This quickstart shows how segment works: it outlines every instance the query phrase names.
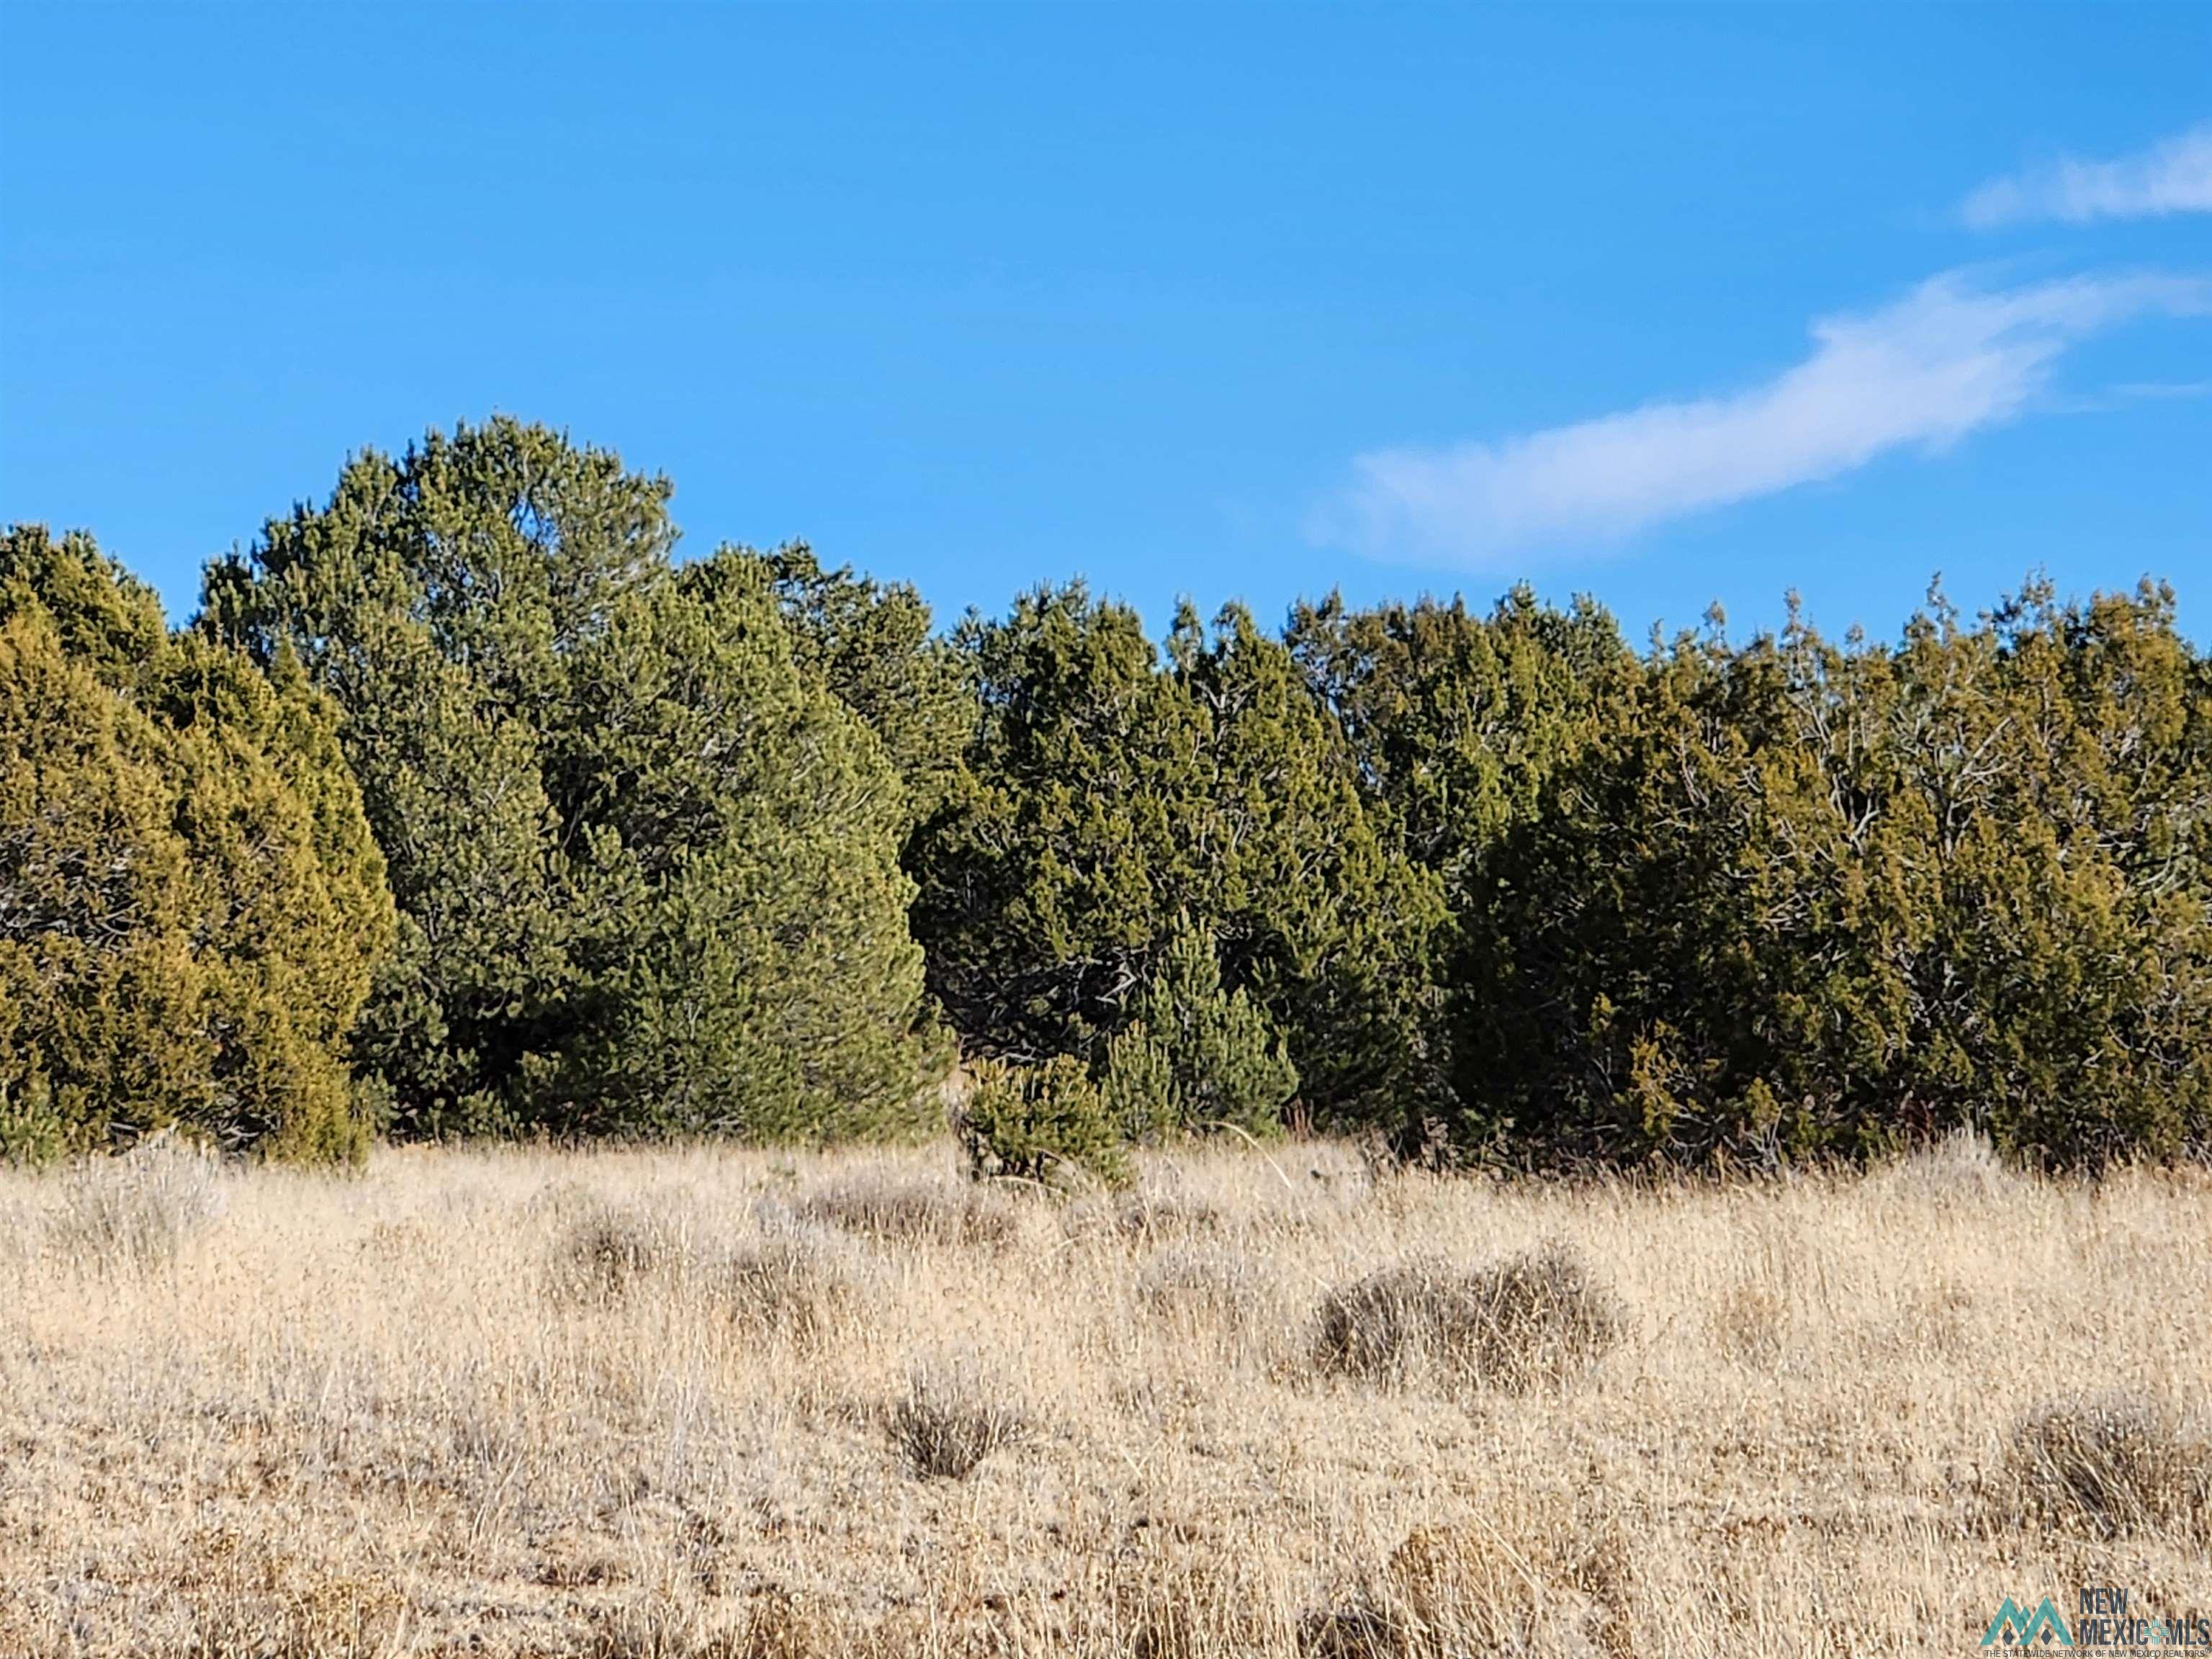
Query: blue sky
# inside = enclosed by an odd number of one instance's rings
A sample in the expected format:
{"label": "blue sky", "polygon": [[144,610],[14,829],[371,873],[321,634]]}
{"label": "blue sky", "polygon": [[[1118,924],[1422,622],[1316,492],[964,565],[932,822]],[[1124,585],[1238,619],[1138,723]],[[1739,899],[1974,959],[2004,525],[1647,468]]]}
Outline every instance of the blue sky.
{"label": "blue sky", "polygon": [[2212,7],[1801,9],[949,7],[47,7],[0,3],[0,517],[86,526],[187,614],[201,562],[331,483],[346,453],[499,410],[556,424],[674,478],[687,547],[806,537],[825,557],[916,581],[945,616],[1079,572],[1164,623],[1175,598],[1244,599],[1271,620],[1297,594],[1594,591],[1635,634],[1722,601],[1739,624],[1771,623],[1793,586],[1823,624],[1893,632],[1936,572],[1971,609],[2042,565],[2069,592],[2170,577],[2195,635],[2212,623]]}

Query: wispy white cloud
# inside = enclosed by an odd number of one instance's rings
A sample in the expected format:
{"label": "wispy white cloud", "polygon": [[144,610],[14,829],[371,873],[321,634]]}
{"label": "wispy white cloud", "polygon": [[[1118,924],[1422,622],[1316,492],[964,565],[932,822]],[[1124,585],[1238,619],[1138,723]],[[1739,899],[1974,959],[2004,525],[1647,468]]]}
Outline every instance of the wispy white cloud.
{"label": "wispy white cloud", "polygon": [[2051,220],[2073,223],[2212,211],[2212,123],[2207,123],[2137,154],[2112,161],[2089,161],[2067,157],[2048,166],[1990,181],[1973,191],[1960,206],[1960,216],[1971,228],[1987,228],[2020,222]]}
{"label": "wispy white cloud", "polygon": [[2142,313],[2212,313],[2212,279],[2150,274],[2081,277],[1990,290],[1955,272],[1929,280],[1904,298],[1873,312],[1817,319],[1809,356],[1768,382],[1729,396],[1661,404],[1498,441],[1375,451],[1355,459],[1352,482],[1317,510],[1309,526],[1317,540],[1386,556],[1482,568],[1550,545],[1610,544],[1661,522],[1843,474],[1903,446],[1936,451],[1976,430],[2017,417],[2035,404],[2067,348],[2094,332]]}
{"label": "wispy white cloud", "polygon": [[2131,402],[2199,400],[2212,396],[2212,381],[2190,381],[2186,382],[2133,382],[2117,384],[2110,389],[2112,395]]}
{"label": "wispy white cloud", "polygon": [[2038,406],[2055,413],[2091,414],[2109,412],[2146,403],[2167,403],[2203,400],[2212,397],[2212,381],[2185,382],[2118,382],[2087,393],[2045,398]]}

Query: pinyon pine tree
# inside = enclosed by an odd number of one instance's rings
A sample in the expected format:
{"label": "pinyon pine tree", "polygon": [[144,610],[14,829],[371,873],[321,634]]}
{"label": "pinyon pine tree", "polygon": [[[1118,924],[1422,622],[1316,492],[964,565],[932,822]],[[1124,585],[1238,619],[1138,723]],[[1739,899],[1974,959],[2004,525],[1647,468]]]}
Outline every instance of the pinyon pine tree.
{"label": "pinyon pine tree", "polygon": [[366,453],[348,465],[329,501],[270,524],[252,550],[210,569],[203,623],[270,662],[289,648],[349,712],[344,737],[399,903],[402,943],[368,1009],[366,1051],[393,1095],[399,1126],[421,1131],[537,1127],[558,1132],[710,1131],[752,1135],[891,1127],[906,1121],[925,1051],[915,1037],[921,962],[905,930],[909,887],[896,863],[908,812],[897,774],[867,727],[798,662],[760,562],[734,551],[678,571],[665,480],[626,472],[617,458],[542,428],[498,419],[426,439],[396,459]]}
{"label": "pinyon pine tree", "polygon": [[1171,935],[1133,1004],[1131,1019],[1109,1042],[1102,1085],[1108,1107],[1132,1139],[1148,1139],[1224,1126],[1263,1135],[1279,1129],[1281,1111],[1297,1090],[1297,1074],[1275,1024],[1245,992],[1224,993],[1213,939],[1207,932],[1185,925]]}

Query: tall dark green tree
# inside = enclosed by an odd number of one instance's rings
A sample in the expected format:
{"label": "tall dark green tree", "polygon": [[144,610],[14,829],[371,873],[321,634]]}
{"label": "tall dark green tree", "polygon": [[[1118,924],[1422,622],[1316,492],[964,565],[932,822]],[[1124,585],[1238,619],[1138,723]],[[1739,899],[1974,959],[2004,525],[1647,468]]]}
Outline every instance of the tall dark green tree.
{"label": "tall dark green tree", "polygon": [[971,1042],[1022,1058],[1069,1052],[1099,1060],[1102,1043],[1127,1021],[1153,963],[1185,920],[1211,933],[1228,990],[1249,991],[1284,1033],[1310,1101],[1325,1113],[1369,1110],[1398,1090],[1419,1061],[1419,1021],[1407,1000],[1439,913],[1435,880],[1393,855],[1367,817],[1349,751],[1285,649],[1234,606],[1209,634],[1186,609],[1161,659],[1133,612],[1075,587],[1025,594],[1006,620],[971,620],[957,640],[971,662],[981,713],[964,781],[917,843],[917,931],[930,953],[933,986]]}
{"label": "tall dark green tree", "polygon": [[336,711],[283,652],[265,675],[237,653],[202,638],[170,635],[153,594],[111,563],[88,538],[19,526],[0,537],[0,1152],[32,1156],[90,1148],[179,1124],[228,1146],[277,1156],[337,1158],[358,1152],[368,1131],[349,1077],[344,1043],[393,928],[382,866],[337,744]]}
{"label": "tall dark green tree", "polygon": [[368,1011],[365,1050],[392,1091],[403,1128],[710,1129],[750,1134],[903,1121],[916,1079],[920,958],[904,933],[908,888],[895,864],[907,811],[900,780],[863,724],[799,665],[768,583],[742,555],[677,572],[665,483],[544,428],[498,419],[426,439],[398,459],[366,453],[348,465],[329,501],[270,523],[253,548],[210,568],[202,625],[267,661],[290,649],[348,710],[343,738],[392,872],[403,939]]}

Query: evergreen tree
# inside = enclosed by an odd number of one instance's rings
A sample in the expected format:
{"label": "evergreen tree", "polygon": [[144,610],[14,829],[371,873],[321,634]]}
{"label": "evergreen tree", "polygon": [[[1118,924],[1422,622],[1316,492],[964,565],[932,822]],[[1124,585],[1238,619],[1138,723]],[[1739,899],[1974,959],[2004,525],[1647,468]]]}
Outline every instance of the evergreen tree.
{"label": "evergreen tree", "polygon": [[2212,1150],[2212,665],[2179,633],[2166,589],[2062,604],[2045,581],[1969,623],[1938,595],[1893,646],[1825,640],[1795,612],[1781,633],[1731,644],[1719,620],[1637,656],[1595,605],[1556,611],[1517,589],[1485,615],[1450,604],[1300,606],[1279,640],[1231,605],[1208,628],[1185,605],[1158,649],[1132,611],[1073,587],[1039,590],[939,641],[915,590],[823,568],[804,545],[675,565],[665,484],[544,429],[501,420],[348,464],[334,492],[209,570],[200,629],[173,637],[151,598],[82,539],[18,529],[0,540],[0,1147],[58,1152],[178,1121],[267,1152],[340,1155],[359,1146],[372,1097],[401,1128],[819,1136],[923,1127],[940,1043],[921,1007],[925,982],[994,1081],[967,1121],[975,1157],[1003,1170],[1119,1166],[1113,1143],[1222,1124],[1263,1133],[1290,1104],[1514,1161],[1606,1164],[1858,1156],[1966,1123],[2045,1164]]}
{"label": "evergreen tree", "polygon": [[1060,1182],[1075,1171],[1115,1188],[1127,1185],[1134,1178],[1123,1141],[1084,1064],[1071,1056],[1058,1055],[1030,1066],[986,1061],[979,1067],[974,1089],[955,1125],[970,1175],[980,1179],[1010,1178],[1037,1183]]}
{"label": "evergreen tree", "polygon": [[903,793],[872,733],[793,661],[767,574],[750,556],[730,552],[627,596],[572,668],[576,717],[560,732],[556,793],[585,828],[574,860],[583,915],[575,951],[586,997],[561,1092],[579,1101],[580,1125],[812,1138],[928,1127],[917,1095],[929,1053],[915,1038],[923,963],[905,923],[913,888],[896,861],[908,814]]}
{"label": "evergreen tree", "polygon": [[1368,818],[1348,752],[1285,648],[1232,606],[1209,635],[1186,609],[1170,637],[1164,666],[1134,614],[1075,587],[1026,594],[1006,621],[971,620],[957,638],[972,663],[981,714],[965,779],[918,842],[914,861],[923,888],[915,927],[929,952],[933,988],[970,1042],[1021,1059],[1066,1053],[1103,1062],[1102,1043],[1129,1019],[1148,968],[1186,916],[1215,940],[1224,983],[1250,994],[1282,1030],[1311,1100],[1325,1113],[1358,1113],[1394,1102],[1419,1061],[1420,963],[1440,912],[1436,881],[1390,854]]}
{"label": "evergreen tree", "polygon": [[752,1134],[904,1123],[923,1053],[915,1036],[921,961],[904,934],[908,888],[894,863],[908,813],[897,776],[859,720],[799,665],[762,574],[740,555],[675,570],[665,481],[627,473],[615,456],[501,418],[427,439],[397,460],[367,453],[349,463],[328,502],[270,524],[252,551],[210,568],[203,623],[268,661],[289,648],[349,711],[344,736],[404,918],[401,945],[371,1005],[366,1046],[409,1129],[717,1130]]}
{"label": "evergreen tree", "polygon": [[1370,799],[1383,811],[1410,858],[1453,880],[1509,827],[1533,815],[1552,772],[1586,739],[1593,708],[1635,664],[1608,613],[1584,599],[1565,613],[1540,605],[1527,586],[1517,586],[1482,617],[1458,597],[1351,611],[1338,595],[1294,609],[1285,640],[1314,690],[1340,723]]}
{"label": "evergreen tree", "polygon": [[2203,856],[2212,775],[2202,665],[2172,629],[2171,595],[2154,591],[2064,607],[2039,587],[1970,629],[1943,603],[1913,621],[1900,647],[1832,647],[1796,617],[1783,635],[1733,650],[1717,634],[1677,641],[1604,715],[1603,735],[1555,780],[1542,811],[1508,836],[1465,898],[1454,1002],[1468,1134],[1512,1157],[1754,1158],[1869,1151],[1971,1123],[2023,1155],[2050,1164],[2098,1164],[2134,1150],[2162,1154],[2212,1145],[2212,888]]}
{"label": "evergreen tree", "polygon": [[33,1156],[88,1148],[179,1123],[230,1146],[285,1157],[336,1158],[357,1153],[368,1132],[347,1073],[344,1043],[393,926],[383,870],[337,744],[335,711],[284,653],[267,674],[212,641],[167,634],[155,599],[79,535],[55,542],[40,527],[16,526],[0,537],[0,1152]]}
{"label": "evergreen tree", "polygon": [[1170,635],[1171,688],[1197,712],[1197,787],[1177,833],[1189,836],[1206,904],[1188,909],[1189,920],[1212,930],[1227,986],[1249,990],[1283,1033],[1308,1103],[1326,1120],[1398,1124],[1424,1109],[1435,1084],[1432,1053],[1432,950],[1446,921],[1441,879],[1405,856],[1361,793],[1355,757],[1329,711],[1314,699],[1290,651],[1233,604],[1218,613],[1209,638],[1185,605]]}
{"label": "evergreen tree", "polygon": [[1257,1136],[1279,1129],[1281,1112],[1297,1091],[1299,1079],[1274,1024],[1245,992],[1224,993],[1213,939],[1202,929],[1182,926],[1171,934],[1133,1002],[1131,1018],[1108,1043],[1102,1085],[1109,1109],[1131,1139],[1147,1139],[1227,1126]]}
{"label": "evergreen tree", "polygon": [[824,570],[807,545],[799,542],[763,556],[802,668],[817,676],[874,731],[904,781],[910,811],[917,823],[932,816],[954,787],[975,723],[975,708],[957,652],[932,633],[932,612],[911,584],[880,584],[845,567]]}

